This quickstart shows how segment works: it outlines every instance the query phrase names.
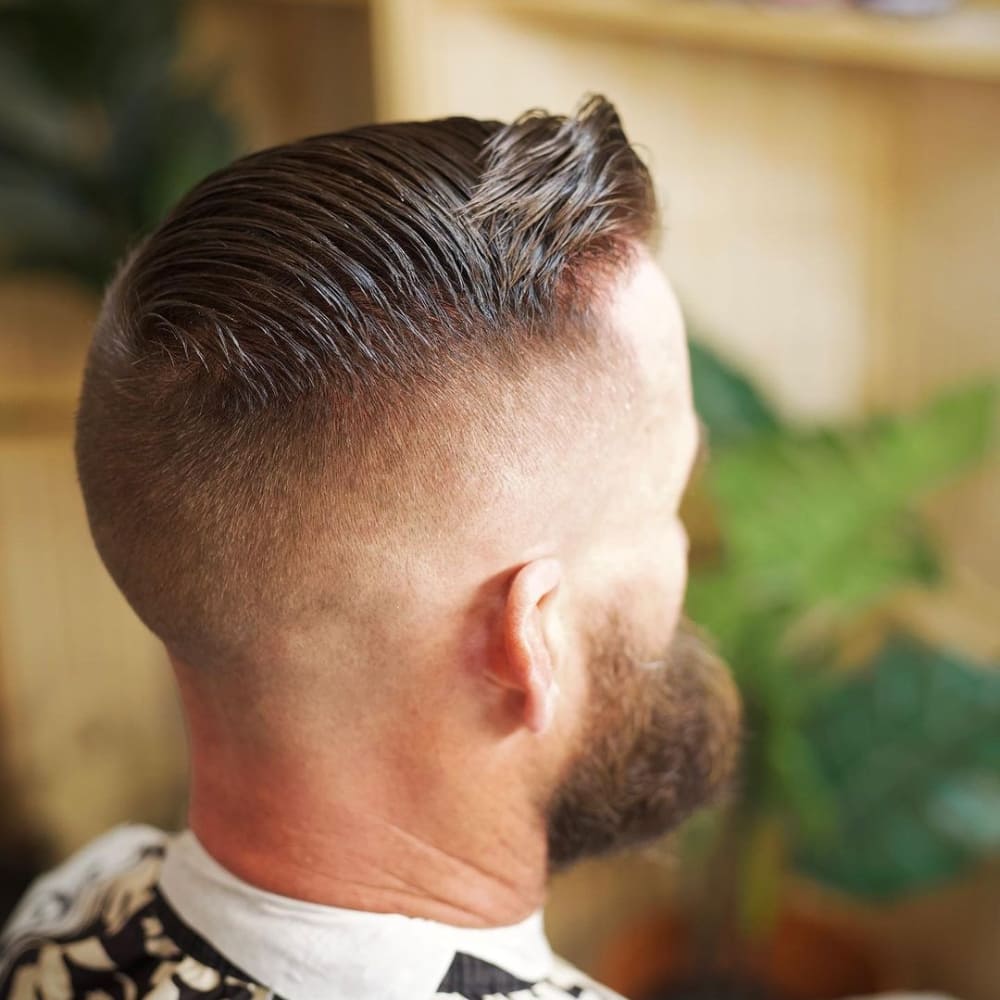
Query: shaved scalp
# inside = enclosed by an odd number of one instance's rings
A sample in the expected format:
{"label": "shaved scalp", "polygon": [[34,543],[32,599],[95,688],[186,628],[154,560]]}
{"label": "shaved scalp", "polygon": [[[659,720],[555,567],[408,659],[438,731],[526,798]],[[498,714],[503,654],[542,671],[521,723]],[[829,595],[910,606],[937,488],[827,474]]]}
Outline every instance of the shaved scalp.
{"label": "shaved scalp", "polygon": [[238,160],[197,185],[126,261],[107,292],[90,353],[78,412],[76,450],[80,480],[96,545],[113,578],[142,619],[178,655],[194,663],[240,661],[266,632],[319,610],[357,614],[370,568],[403,536],[426,546],[455,523],[475,490],[495,490],[509,471],[536,459],[540,437],[573,434],[559,399],[609,367],[602,309],[606,292],[651,234],[656,209],[648,172],[629,144],[613,106],[596,96],[569,118],[532,111],[510,124],[461,118],[370,126],[275,147]]}

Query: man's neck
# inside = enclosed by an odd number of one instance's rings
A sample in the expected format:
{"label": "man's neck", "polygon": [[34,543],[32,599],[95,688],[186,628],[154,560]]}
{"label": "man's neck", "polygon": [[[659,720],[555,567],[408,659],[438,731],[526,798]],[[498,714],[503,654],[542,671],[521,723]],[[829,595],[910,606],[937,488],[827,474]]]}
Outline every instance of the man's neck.
{"label": "man's neck", "polygon": [[259,765],[243,775],[208,767],[194,755],[189,823],[209,855],[236,876],[261,889],[305,901],[372,912],[397,913],[460,926],[485,927],[518,923],[542,906],[545,897],[546,853],[544,829],[536,817],[485,796],[458,797],[450,804],[428,801],[420,811],[400,809],[401,796],[389,807],[385,797],[378,801],[367,784],[363,794],[325,780],[319,787],[300,771],[267,774]]}

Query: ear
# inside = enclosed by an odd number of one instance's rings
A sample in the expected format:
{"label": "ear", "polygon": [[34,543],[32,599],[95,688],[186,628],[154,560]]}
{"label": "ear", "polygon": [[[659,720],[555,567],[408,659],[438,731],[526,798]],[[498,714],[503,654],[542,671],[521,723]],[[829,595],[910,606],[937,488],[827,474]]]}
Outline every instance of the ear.
{"label": "ear", "polygon": [[556,558],[543,558],[525,564],[511,579],[502,611],[502,623],[505,655],[500,682],[524,694],[524,723],[533,733],[542,733],[548,728],[553,718],[559,689],[554,676],[552,655],[544,632],[542,601],[554,592],[562,576],[562,566]]}

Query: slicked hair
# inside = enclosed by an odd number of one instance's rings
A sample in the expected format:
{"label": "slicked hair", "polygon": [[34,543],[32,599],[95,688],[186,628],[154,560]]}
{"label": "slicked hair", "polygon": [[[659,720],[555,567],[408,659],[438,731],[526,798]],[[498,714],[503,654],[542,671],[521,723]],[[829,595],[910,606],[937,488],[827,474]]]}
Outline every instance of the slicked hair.
{"label": "slicked hair", "polygon": [[406,518],[441,485],[439,465],[473,458],[435,443],[461,434],[470,414],[497,408],[497,386],[525,386],[536,371],[594,355],[600,344],[599,295],[651,233],[656,209],[648,172],[626,139],[613,105],[594,96],[571,118],[531,111],[510,124],[461,118],[368,126],[270,148],[238,160],[197,185],[127,260],[108,290],[90,351],[78,414],[76,448],[79,476],[96,545],[111,574],[139,615],[177,654],[192,660],[237,659],[263,630],[302,601],[303,558],[321,531],[384,546],[379,524]]}

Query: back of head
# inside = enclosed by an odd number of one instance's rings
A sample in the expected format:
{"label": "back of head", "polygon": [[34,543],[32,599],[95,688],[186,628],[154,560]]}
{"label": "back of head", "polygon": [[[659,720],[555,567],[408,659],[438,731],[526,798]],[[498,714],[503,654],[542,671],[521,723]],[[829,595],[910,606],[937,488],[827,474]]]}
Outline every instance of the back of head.
{"label": "back of head", "polygon": [[475,496],[495,494],[512,468],[531,460],[530,429],[545,424],[547,434],[573,434],[559,415],[544,423],[555,384],[591,376],[601,367],[601,295],[652,229],[654,204],[648,173],[628,144],[612,105],[594,97],[572,118],[530,113],[510,124],[461,118],[370,126],[268,149],[237,161],[199,184],[127,260],[107,294],[89,358],[78,416],[77,461],[92,532],[105,565],[138,614],[176,655],[192,663],[239,663],[269,633],[314,614],[364,618],[385,594],[380,566],[402,546],[431,548],[474,513]]}

